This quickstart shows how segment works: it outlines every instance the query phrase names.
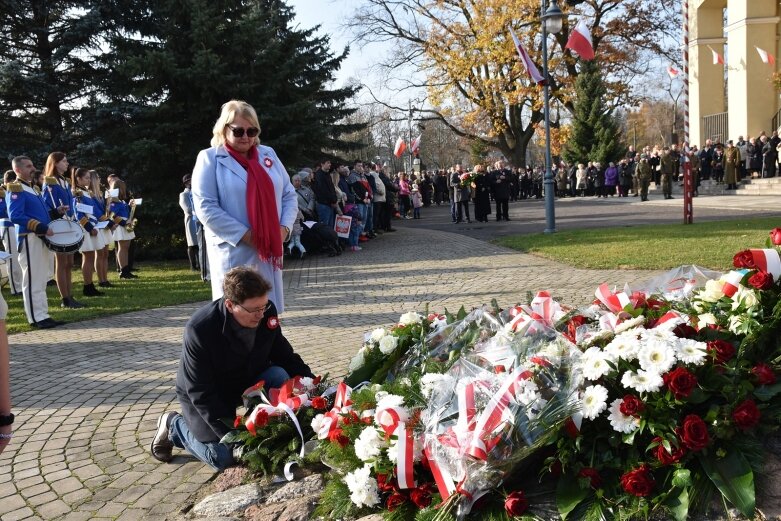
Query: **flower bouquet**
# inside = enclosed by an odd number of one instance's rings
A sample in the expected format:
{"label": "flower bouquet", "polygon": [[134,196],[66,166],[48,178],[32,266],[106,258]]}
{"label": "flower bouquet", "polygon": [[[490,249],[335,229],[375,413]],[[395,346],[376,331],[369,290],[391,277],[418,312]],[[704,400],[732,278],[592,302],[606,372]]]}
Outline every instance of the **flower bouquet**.
{"label": "flower bouquet", "polygon": [[459,175],[459,183],[462,188],[469,188],[476,181],[477,175],[470,172],[466,172]]}

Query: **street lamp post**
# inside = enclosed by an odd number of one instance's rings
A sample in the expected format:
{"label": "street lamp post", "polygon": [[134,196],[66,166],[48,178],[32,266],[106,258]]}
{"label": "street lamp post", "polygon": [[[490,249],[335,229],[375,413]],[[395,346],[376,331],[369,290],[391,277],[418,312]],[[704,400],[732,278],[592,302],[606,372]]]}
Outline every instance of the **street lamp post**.
{"label": "street lamp post", "polygon": [[545,172],[544,181],[546,226],[545,233],[556,233],[554,200],[555,196],[555,181],[552,168],[550,121],[550,99],[548,71],[548,50],[547,41],[548,33],[554,34],[561,31],[563,24],[563,14],[557,4],[557,0],[541,0],[542,40],[543,62],[544,96],[545,152]]}

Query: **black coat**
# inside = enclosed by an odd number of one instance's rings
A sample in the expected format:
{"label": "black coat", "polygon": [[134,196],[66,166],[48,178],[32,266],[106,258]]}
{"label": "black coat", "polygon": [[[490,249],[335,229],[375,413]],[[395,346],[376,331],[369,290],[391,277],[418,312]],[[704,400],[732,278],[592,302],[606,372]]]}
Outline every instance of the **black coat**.
{"label": "black coat", "polygon": [[222,420],[235,418],[237,406],[241,404],[241,395],[244,390],[257,383],[262,372],[273,364],[286,370],[290,376],[314,376],[310,369],[294,351],[282,332],[278,321],[276,307],[272,304],[257,329],[254,348],[246,354],[240,347],[240,343],[233,333],[223,298],[208,304],[195,312],[185,327],[182,352],[176,379],[176,390],[182,409],[182,415],[195,438],[204,443],[217,441],[230,430]]}
{"label": "black coat", "polygon": [[[491,172],[490,177],[490,181],[495,200],[508,200],[510,197],[510,171],[505,170]],[[505,179],[501,179],[502,175],[504,175]]]}

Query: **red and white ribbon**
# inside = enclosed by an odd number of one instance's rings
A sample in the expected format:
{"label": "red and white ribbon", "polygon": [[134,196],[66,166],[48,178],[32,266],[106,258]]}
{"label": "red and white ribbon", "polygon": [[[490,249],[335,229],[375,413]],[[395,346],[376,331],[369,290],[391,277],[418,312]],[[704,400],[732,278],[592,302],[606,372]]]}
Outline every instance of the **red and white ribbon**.
{"label": "red and white ribbon", "polygon": [[288,415],[293,423],[300,437],[301,443],[300,458],[305,455],[304,447],[305,443],[303,433],[295,413],[286,403],[282,402],[275,406],[268,404],[260,404],[255,407],[245,422],[245,426],[247,430],[254,434],[256,430],[256,423],[258,414],[263,410],[269,417],[276,416],[281,416],[283,413]]}
{"label": "red and white ribbon", "polygon": [[334,404],[331,410],[324,414],[324,418],[321,424],[317,434],[318,439],[326,439],[332,431],[337,430],[340,414],[349,410],[352,403],[350,399],[352,389],[343,382],[340,382],[336,389],[336,394]]}
{"label": "red and white ribbon", "polygon": [[749,271],[748,269],[740,269],[731,271],[722,277],[721,279],[724,283],[723,292],[726,296],[731,297],[737,292],[741,285],[741,281]]}
{"label": "red and white ribbon", "polygon": [[750,252],[756,267],[762,271],[769,273],[773,276],[774,281],[778,281],[781,276],[781,257],[776,249],[751,249]]}
{"label": "red and white ribbon", "polygon": [[443,502],[453,494],[456,492],[456,485],[454,480],[447,468],[440,467],[430,450],[427,447],[424,452],[429,462],[430,468]]}
{"label": "red and white ribbon", "polygon": [[476,414],[475,399],[475,382],[471,382],[458,389],[458,402],[459,414],[456,428],[458,433],[462,435],[474,429],[474,418]]}
{"label": "red and white ribbon", "polygon": [[612,312],[617,313],[623,310],[626,306],[631,304],[629,296],[624,292],[612,293],[607,284],[604,283],[599,286],[595,292],[596,298]]}
{"label": "red and white ribbon", "polygon": [[525,331],[532,334],[538,332],[542,329],[548,329],[554,327],[555,321],[563,315],[560,304],[556,303],[547,291],[539,291],[529,306],[524,305],[515,307],[510,310],[510,316],[515,318],[510,322],[510,326],[514,332]]}
{"label": "red and white ribbon", "polygon": [[659,318],[654,327],[657,328],[665,324],[665,328],[669,328],[671,329],[680,324],[689,322],[689,317],[679,312],[672,310],[670,310],[661,317]]}
{"label": "red and white ribbon", "polygon": [[412,431],[406,428],[405,423],[399,423],[394,434],[397,436],[397,453],[396,460],[397,480],[400,489],[407,489],[416,487],[413,470],[414,466],[414,440]]}

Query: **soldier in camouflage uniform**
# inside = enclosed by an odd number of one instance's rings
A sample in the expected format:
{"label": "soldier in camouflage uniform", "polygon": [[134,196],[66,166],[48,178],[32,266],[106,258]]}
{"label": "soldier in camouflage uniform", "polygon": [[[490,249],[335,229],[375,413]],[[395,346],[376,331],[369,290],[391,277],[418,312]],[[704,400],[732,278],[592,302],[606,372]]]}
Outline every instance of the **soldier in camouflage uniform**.
{"label": "soldier in camouflage uniform", "polygon": [[639,186],[641,201],[648,201],[648,190],[652,175],[651,167],[648,161],[648,158],[646,154],[641,154],[640,161],[635,169],[635,173]]}
{"label": "soldier in camouflage uniform", "polygon": [[666,199],[672,199],[672,186],[673,178],[676,174],[676,159],[668,147],[664,147],[662,156],[660,160],[661,178],[661,183],[665,200]]}

